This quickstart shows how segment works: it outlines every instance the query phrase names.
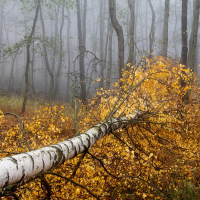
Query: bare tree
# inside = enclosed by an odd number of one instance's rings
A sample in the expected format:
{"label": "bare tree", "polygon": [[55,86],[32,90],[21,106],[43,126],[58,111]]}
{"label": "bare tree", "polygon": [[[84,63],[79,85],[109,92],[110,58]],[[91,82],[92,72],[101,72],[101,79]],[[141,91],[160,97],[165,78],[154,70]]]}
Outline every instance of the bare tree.
{"label": "bare tree", "polygon": [[80,4],[79,0],[76,0],[77,12],[77,20],[78,30],[79,48],[80,55],[79,62],[79,66],[81,90],[81,99],[83,102],[84,104],[86,101],[86,96],[87,98],[86,91],[85,76],[85,72],[84,59],[85,53],[82,52],[84,52],[86,48],[85,49],[86,32],[86,20],[87,4],[87,0],[84,0],[84,7],[83,20],[83,24],[81,24]]}
{"label": "bare tree", "polygon": [[198,29],[199,25],[199,12],[200,4],[200,0],[194,0],[193,11],[193,20],[192,29],[189,42],[189,48],[187,64],[193,72],[197,73],[197,68],[195,68],[195,58],[197,42]]}
{"label": "bare tree", "polygon": [[167,56],[168,44],[168,26],[169,12],[169,8],[170,0],[165,0],[165,8],[164,19],[163,34],[163,45],[162,54],[163,56]]}
{"label": "bare tree", "polygon": [[135,14],[134,9],[135,11],[135,0],[134,1],[128,0],[128,3],[131,15],[130,24],[129,36],[130,40],[130,47],[129,56],[127,61],[127,65],[128,63],[133,64],[134,60],[133,62],[134,56],[134,26]]}
{"label": "bare tree", "polygon": [[153,49],[154,42],[155,38],[155,13],[151,0],[148,0],[151,10],[152,14],[152,20],[151,29],[149,35],[149,48],[150,52],[149,53],[150,57],[152,57]]}
{"label": "bare tree", "polygon": [[99,87],[102,88],[103,88],[104,75],[103,71],[104,73],[104,49],[103,51],[104,43],[104,21],[103,10],[106,10],[103,8],[104,2],[104,0],[101,0],[100,3],[100,15],[99,13],[100,17],[100,74],[101,78],[99,83]]}
{"label": "bare tree", "polygon": [[182,40],[182,45],[181,58],[180,63],[186,66],[187,60],[187,54],[188,50],[187,41],[187,4],[188,0],[182,0],[182,9],[181,24]]}
{"label": "bare tree", "polygon": [[177,22],[177,7],[176,3],[177,5],[177,0],[175,0],[175,25],[173,33],[173,37],[175,52],[175,56],[177,57],[178,56],[177,49],[176,39],[176,35],[174,34],[176,34]]}
{"label": "bare tree", "polygon": [[0,83],[2,82],[4,74],[4,71],[2,65],[2,47],[3,33],[3,10],[4,4],[3,6],[4,2],[2,0],[0,3],[0,62],[1,72],[2,72],[1,74]]}
{"label": "bare tree", "polygon": [[23,105],[21,111],[23,113],[24,113],[26,108],[28,96],[29,86],[29,73],[30,57],[30,48],[32,40],[33,35],[35,31],[36,24],[39,10],[40,6],[40,0],[38,0],[36,10],[33,24],[32,29],[30,34],[27,38],[27,43],[26,50],[27,56],[26,60],[25,77],[25,92],[24,96]]}
{"label": "bare tree", "polygon": [[69,91],[70,85],[70,76],[69,76],[71,65],[71,59],[70,44],[70,32],[71,24],[70,11],[68,7],[67,8],[68,15],[68,19],[67,34],[67,50],[68,60],[68,64],[67,79],[67,85],[66,96],[66,100],[69,101],[70,99]]}
{"label": "bare tree", "polygon": [[59,38],[60,43],[59,54],[59,59],[58,68],[56,73],[55,82],[54,92],[53,96],[55,100],[56,94],[58,92],[58,88],[61,72],[63,57],[63,42],[62,35],[64,23],[64,9],[65,5],[63,2],[62,9],[62,14],[61,23],[59,35],[60,39]]}
{"label": "bare tree", "polygon": [[[122,77],[122,70],[124,67],[124,38],[122,26],[120,25],[116,17],[116,1],[114,0],[109,0],[109,11],[111,20],[113,27],[115,30],[117,34],[118,38],[118,59],[119,75],[119,79],[123,78]],[[120,81],[120,87],[122,83]]]}
{"label": "bare tree", "polygon": [[112,71],[112,43],[113,31],[113,27],[111,21],[110,23],[109,38],[108,52],[109,54],[108,66],[107,77],[107,82],[106,89],[109,89],[110,87],[111,69]]}

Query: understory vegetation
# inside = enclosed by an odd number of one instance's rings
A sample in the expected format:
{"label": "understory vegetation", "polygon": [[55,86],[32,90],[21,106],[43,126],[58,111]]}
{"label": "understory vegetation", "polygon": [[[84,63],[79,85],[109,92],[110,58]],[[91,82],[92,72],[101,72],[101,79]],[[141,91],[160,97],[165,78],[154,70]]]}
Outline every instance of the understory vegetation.
{"label": "understory vegetation", "polygon": [[[98,89],[96,96],[88,101],[87,106],[79,103],[78,110],[77,123],[80,134],[100,122],[105,122],[111,119],[133,115],[139,113],[143,116],[125,128],[115,131],[101,139],[86,152],[66,162],[58,168],[47,172],[19,188],[12,188],[6,197],[2,194],[2,199],[108,199],[153,199],[188,199],[192,200],[200,199],[200,107],[198,81],[195,75],[188,71],[176,60],[159,56],[152,59],[146,58],[146,66],[129,66],[129,70],[124,70],[122,79],[115,83],[111,90]],[[76,136],[74,121],[74,104],[42,103],[29,101],[26,112],[22,115],[20,111],[21,104],[20,97],[1,97],[0,106],[1,113],[0,118],[0,135],[1,139],[0,158],[36,149]],[[185,95],[190,94],[189,102],[183,101]],[[181,79],[187,83],[185,87],[181,87]]]}

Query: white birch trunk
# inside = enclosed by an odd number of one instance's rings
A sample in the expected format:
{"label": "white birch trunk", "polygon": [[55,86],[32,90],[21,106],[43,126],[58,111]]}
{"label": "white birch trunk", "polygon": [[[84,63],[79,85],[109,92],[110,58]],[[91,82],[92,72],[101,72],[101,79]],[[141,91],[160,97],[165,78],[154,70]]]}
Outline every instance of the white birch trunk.
{"label": "white birch trunk", "polygon": [[33,177],[45,171],[59,166],[59,165],[81,153],[89,148],[99,140],[107,134],[113,131],[126,126],[132,123],[132,124],[137,122],[135,120],[142,116],[141,112],[134,115],[130,114],[130,120],[126,117],[122,117],[119,119],[113,119],[111,123],[111,121],[105,123],[101,123],[91,128],[87,131],[75,137],[56,144],[52,145],[36,150],[29,152],[7,157],[0,159],[0,188],[2,188],[15,183],[19,184],[23,183],[25,179]]}

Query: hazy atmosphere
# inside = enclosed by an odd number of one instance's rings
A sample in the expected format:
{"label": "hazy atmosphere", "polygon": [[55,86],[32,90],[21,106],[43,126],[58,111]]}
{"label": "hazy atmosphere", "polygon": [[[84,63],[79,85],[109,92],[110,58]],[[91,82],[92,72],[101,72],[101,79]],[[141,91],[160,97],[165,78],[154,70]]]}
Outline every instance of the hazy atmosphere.
{"label": "hazy atmosphere", "polygon": [[134,200],[195,200],[200,199],[200,68],[200,43],[199,24],[200,0],[0,0],[0,200],[9,200]]}
{"label": "hazy atmosphere", "polygon": [[[0,21],[0,45],[1,50],[0,71],[0,90],[10,92],[21,95],[25,94],[25,86],[28,80],[28,90],[29,98],[33,96],[47,98],[54,100],[59,98],[68,101],[73,99],[73,90],[75,90],[78,98],[83,99],[94,96],[96,89],[101,88],[109,89],[112,85],[119,77],[118,52],[118,38],[110,17],[108,0],[86,0],[74,1],[52,0],[31,1],[25,0],[20,1],[6,0],[1,0]],[[182,2],[179,0],[171,0],[169,5],[168,26],[164,32],[165,0],[134,0],[130,1],[124,0],[116,0],[116,16],[119,24],[123,29],[124,57],[124,66],[128,63],[129,54],[133,55],[131,62],[132,64],[145,65],[142,61],[143,56],[158,55],[162,55],[178,59],[181,57],[181,22]],[[187,18],[188,26],[187,33],[189,42],[193,21],[193,5],[195,1],[188,0],[188,13]],[[199,56],[195,57],[195,66],[199,66]],[[199,43],[197,42],[196,52],[199,52]],[[167,42],[163,39],[168,32],[168,36]],[[166,52],[163,52],[163,46],[167,46]]]}

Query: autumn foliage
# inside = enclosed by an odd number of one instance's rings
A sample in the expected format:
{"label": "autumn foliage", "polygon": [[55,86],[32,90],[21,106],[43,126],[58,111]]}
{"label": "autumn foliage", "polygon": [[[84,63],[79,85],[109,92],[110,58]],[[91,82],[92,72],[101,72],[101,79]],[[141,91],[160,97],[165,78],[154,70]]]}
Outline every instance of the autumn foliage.
{"label": "autumn foliage", "polygon": [[[48,199],[51,195],[51,199],[175,199],[200,199],[200,149],[199,145],[200,137],[200,110],[199,91],[196,77],[183,67],[175,60],[168,58],[156,57],[150,60],[146,58],[146,66],[130,66],[130,70],[123,72],[123,78],[119,81],[123,83],[120,89],[117,81],[110,90],[99,89],[95,97],[89,101],[88,105],[80,106],[78,117],[79,132],[82,133],[99,122],[105,122],[110,119],[133,115],[137,113],[143,113],[142,117],[134,125],[130,125],[123,129],[118,130],[106,136],[89,149],[85,156],[81,155],[65,163],[59,168],[47,173],[14,191],[19,199]],[[65,105],[47,104],[36,110],[34,115],[28,115],[24,118],[20,118],[21,122],[16,120],[6,131],[4,127],[8,119],[6,115],[0,115],[1,147],[1,157],[35,149],[61,141],[75,135],[73,117],[73,108]],[[183,102],[183,96],[191,90],[190,99],[187,104]],[[188,83],[186,87],[181,88],[180,80],[181,76]],[[76,171],[73,170],[82,156],[81,162]],[[14,198],[11,192],[9,197],[2,197],[2,199],[9,199]],[[189,84],[194,76],[193,86]],[[26,132],[28,143],[25,137]]]}

